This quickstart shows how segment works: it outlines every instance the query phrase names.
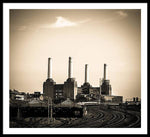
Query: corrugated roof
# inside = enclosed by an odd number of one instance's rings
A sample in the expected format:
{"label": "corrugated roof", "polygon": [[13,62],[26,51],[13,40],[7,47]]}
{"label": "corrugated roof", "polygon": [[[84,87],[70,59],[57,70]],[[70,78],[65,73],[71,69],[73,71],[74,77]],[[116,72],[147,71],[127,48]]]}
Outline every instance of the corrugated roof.
{"label": "corrugated roof", "polygon": [[66,98],[68,99],[64,101],[56,106],[57,107],[81,107],[81,106],[75,103],[68,98]]}

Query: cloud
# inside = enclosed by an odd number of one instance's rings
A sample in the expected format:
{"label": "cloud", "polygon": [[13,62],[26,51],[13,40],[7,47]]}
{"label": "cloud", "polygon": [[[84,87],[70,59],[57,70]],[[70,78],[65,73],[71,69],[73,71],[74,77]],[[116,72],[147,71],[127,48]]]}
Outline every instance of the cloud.
{"label": "cloud", "polygon": [[61,16],[57,16],[59,17],[56,17],[56,22],[52,24],[45,24],[41,25],[41,28],[57,28],[72,27],[77,26],[77,25],[88,22],[90,19],[87,19],[79,21],[73,22]]}
{"label": "cloud", "polygon": [[128,14],[124,11],[118,10],[120,11],[116,11],[112,12],[111,16],[104,19],[99,22],[103,23],[107,23],[116,21],[121,20],[127,18]]}
{"label": "cloud", "polygon": [[74,22],[72,22],[68,20],[63,17],[60,16],[55,18],[57,18],[57,21],[55,23],[51,25],[51,27],[56,28],[66,27],[75,26],[78,24]]}
{"label": "cloud", "polygon": [[128,14],[126,12],[122,11],[116,11],[116,14],[120,16],[120,17],[124,17],[123,18],[128,16]]}
{"label": "cloud", "polygon": [[90,19],[86,19],[84,20],[79,21],[76,23],[80,24],[85,23],[90,21]]}
{"label": "cloud", "polygon": [[19,31],[23,31],[27,29],[27,27],[25,26],[18,26],[15,28]]}

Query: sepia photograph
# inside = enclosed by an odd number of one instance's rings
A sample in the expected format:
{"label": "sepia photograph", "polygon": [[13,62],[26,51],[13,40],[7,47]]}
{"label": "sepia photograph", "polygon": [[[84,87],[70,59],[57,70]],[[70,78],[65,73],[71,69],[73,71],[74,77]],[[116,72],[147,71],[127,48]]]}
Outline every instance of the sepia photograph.
{"label": "sepia photograph", "polygon": [[8,11],[9,19],[8,24],[9,40],[9,59],[9,78],[7,88],[7,95],[9,123],[8,127],[11,131],[14,129],[38,129],[45,129],[49,130],[53,129],[75,129],[84,130],[98,129],[107,131],[113,129],[134,129],[140,131],[142,123],[141,118],[143,97],[142,94],[146,95],[146,91],[142,90],[141,74],[142,72],[142,41],[142,30],[141,26],[142,20],[142,9],[137,7],[129,8],[125,7],[111,8],[88,8],[84,7],[79,4],[79,9],[75,3],[75,8],[70,7],[64,8],[59,8],[56,3],[56,8],[43,8],[31,7],[27,8],[26,4],[23,5],[26,7],[16,8],[12,6]]}

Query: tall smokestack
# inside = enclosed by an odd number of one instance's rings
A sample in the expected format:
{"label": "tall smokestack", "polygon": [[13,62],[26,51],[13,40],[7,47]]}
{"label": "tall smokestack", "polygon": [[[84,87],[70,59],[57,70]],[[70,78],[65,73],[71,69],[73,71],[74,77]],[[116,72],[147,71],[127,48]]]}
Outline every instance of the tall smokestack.
{"label": "tall smokestack", "polygon": [[106,80],[106,66],[108,65],[104,64],[104,80]]}
{"label": "tall smokestack", "polygon": [[88,81],[87,78],[88,80],[88,74],[87,76],[88,70],[88,64],[85,64],[85,83],[89,82]]}
{"label": "tall smokestack", "polygon": [[68,72],[68,78],[71,78],[71,66],[72,60],[71,62],[71,57],[69,57],[69,61]]}
{"label": "tall smokestack", "polygon": [[52,62],[51,58],[48,58],[48,79],[51,78],[52,78]]}

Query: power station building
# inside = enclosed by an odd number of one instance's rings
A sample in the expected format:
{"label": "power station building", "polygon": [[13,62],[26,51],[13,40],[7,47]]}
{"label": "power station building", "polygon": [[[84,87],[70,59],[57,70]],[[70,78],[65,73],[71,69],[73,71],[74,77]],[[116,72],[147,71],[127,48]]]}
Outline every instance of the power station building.
{"label": "power station building", "polygon": [[106,66],[108,65],[104,64],[104,77],[102,81],[101,90],[101,94],[104,95],[111,95],[112,93],[112,89],[110,84],[110,80],[107,80],[106,77]]}
{"label": "power station building", "polygon": [[81,90],[83,94],[89,94],[94,93],[102,95],[111,95],[111,85],[109,83],[111,82],[108,80],[106,80],[106,64],[104,64],[104,77],[102,81],[102,85],[101,83],[99,87],[92,87],[92,84],[91,86],[88,80],[88,64],[85,64],[85,83],[84,81],[83,85],[81,85]]}
{"label": "power station building", "polygon": [[94,99],[97,100],[101,98],[102,98],[107,101],[108,100],[114,102],[122,102],[123,98],[122,96],[116,96],[112,95],[112,89],[110,84],[110,80],[106,79],[106,64],[104,64],[104,75],[99,87],[92,87],[89,82],[88,79],[88,64],[85,64],[85,80],[82,86],[81,87],[77,87],[77,82],[74,77],[73,79],[72,76],[72,59],[73,58],[69,57],[68,68],[68,77],[64,84],[56,84],[56,83],[52,78],[52,59],[50,58],[48,58],[48,74],[47,79],[43,84],[43,95],[51,98],[52,100],[61,99],[61,98],[66,99],[68,98],[72,100],[75,100],[83,97],[90,100],[90,99]]}
{"label": "power station building", "polygon": [[71,98],[69,99],[74,100],[76,99],[77,91],[77,81],[76,83],[75,78],[72,78],[71,73],[72,75],[72,71],[71,67],[72,61],[71,57],[69,57],[68,70],[68,79],[63,83],[65,84],[56,84],[52,78],[52,63],[51,58],[48,58],[48,76],[47,80],[43,83],[43,95],[49,97],[54,100],[60,98],[65,98],[63,99]]}
{"label": "power station building", "polygon": [[92,87],[92,84],[91,86],[88,80],[88,64],[86,64],[85,67],[85,81],[82,86],[77,89],[79,89],[78,96],[77,95],[78,99],[80,96],[81,98],[84,97],[85,97],[90,100],[90,99],[99,100],[99,98],[102,102],[102,100],[106,102],[114,102],[121,103],[123,101],[123,97],[122,96],[118,96],[112,95],[112,88],[110,84],[110,80],[106,79],[106,66],[108,65],[104,64],[104,75],[102,80],[100,80],[100,86],[98,87]]}

